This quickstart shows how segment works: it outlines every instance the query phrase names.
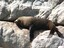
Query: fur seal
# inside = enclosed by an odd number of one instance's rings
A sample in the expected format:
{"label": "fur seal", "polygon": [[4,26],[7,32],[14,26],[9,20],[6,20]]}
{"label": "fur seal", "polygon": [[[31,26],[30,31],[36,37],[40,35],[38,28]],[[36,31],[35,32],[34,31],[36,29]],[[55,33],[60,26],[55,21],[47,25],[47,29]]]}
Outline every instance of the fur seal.
{"label": "fur seal", "polygon": [[30,30],[30,41],[32,41],[34,37],[34,31],[41,29],[51,30],[50,31],[50,33],[48,37],[51,37],[54,33],[55,31],[57,33],[59,37],[64,38],[63,36],[58,30],[53,22],[47,19],[40,18],[36,17],[28,16],[23,16],[21,17],[20,17],[14,21],[17,25],[23,28],[26,28]]}

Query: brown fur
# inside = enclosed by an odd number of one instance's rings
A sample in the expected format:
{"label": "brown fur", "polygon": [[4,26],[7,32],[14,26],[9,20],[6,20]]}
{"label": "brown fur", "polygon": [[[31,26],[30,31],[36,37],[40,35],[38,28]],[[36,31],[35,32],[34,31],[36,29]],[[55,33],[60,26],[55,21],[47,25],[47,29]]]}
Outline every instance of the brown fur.
{"label": "brown fur", "polygon": [[63,36],[58,30],[53,22],[47,19],[39,18],[34,17],[30,16],[27,17],[25,16],[21,17],[20,17],[16,20],[15,21],[16,24],[21,27],[28,28],[30,31],[30,41],[32,41],[34,37],[34,32],[35,30],[44,29],[49,29],[50,31],[50,33],[48,37],[50,37],[54,34],[55,30],[56,32],[58,35],[58,36],[63,38]]}

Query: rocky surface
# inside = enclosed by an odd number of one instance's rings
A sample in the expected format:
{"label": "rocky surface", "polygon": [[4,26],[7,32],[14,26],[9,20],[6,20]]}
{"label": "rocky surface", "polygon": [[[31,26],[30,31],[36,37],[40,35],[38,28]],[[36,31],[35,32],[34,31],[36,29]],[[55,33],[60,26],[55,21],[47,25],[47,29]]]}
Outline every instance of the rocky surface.
{"label": "rocky surface", "polygon": [[[2,23],[0,20],[0,47],[7,48],[24,48],[24,47],[28,48],[29,46],[28,47],[29,43],[29,38],[30,40],[29,34],[29,30],[25,29],[19,29],[16,25],[15,23],[6,22],[2,21]],[[13,26],[12,27],[12,25],[13,25]]]}
{"label": "rocky surface", "polygon": [[63,14],[64,10],[64,5],[63,7],[64,3],[63,1],[61,4],[56,6],[52,11],[50,15],[47,17],[54,22],[55,22],[59,23],[64,24],[64,12]]}
{"label": "rocky surface", "polygon": [[[14,21],[16,19],[20,16],[33,16],[42,18],[46,18],[52,21],[57,23],[64,24],[64,1],[62,0],[0,0],[0,20]],[[50,38],[47,38],[48,35],[50,31],[49,30],[45,31],[36,31],[36,33],[34,34],[36,38],[33,40],[34,41],[30,43],[30,39],[29,41],[30,38],[29,33],[30,35],[29,30],[25,29],[19,29],[16,25],[16,24],[12,22],[0,21],[0,47],[7,48],[64,48],[64,39],[63,39],[59,37],[58,37],[56,33]],[[64,35],[64,27],[62,26],[58,26],[59,31]]]}
{"label": "rocky surface", "polygon": [[[59,46],[64,46],[64,42],[63,44],[64,40],[58,37],[59,36],[54,36],[51,38],[47,38],[45,37],[44,39],[44,36],[42,34],[40,35],[35,39],[34,40],[32,43],[32,48],[59,48]],[[43,36],[43,37],[42,38],[42,36]]]}
{"label": "rocky surface", "polygon": [[[64,46],[64,39],[61,38],[57,36],[56,32],[55,35],[54,34],[51,38],[47,38],[49,34],[50,30],[46,30],[48,31],[44,31],[44,32],[39,34],[33,41],[31,45],[31,48],[63,48]],[[59,32],[60,30],[62,34],[64,35],[63,30],[64,32],[64,27],[60,26],[58,26]],[[60,28],[61,28],[62,29],[60,29]]]}

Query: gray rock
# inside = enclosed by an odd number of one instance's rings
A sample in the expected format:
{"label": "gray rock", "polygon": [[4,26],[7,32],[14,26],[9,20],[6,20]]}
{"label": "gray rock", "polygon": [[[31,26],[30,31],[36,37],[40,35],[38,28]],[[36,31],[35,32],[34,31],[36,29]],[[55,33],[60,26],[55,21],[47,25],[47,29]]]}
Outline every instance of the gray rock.
{"label": "gray rock", "polygon": [[10,19],[14,20],[20,16],[32,16],[36,15],[39,11],[38,9],[32,9],[31,6],[32,6],[31,3],[32,5],[31,1],[28,1],[24,3],[21,1],[14,1],[8,5],[7,8],[11,13],[10,14],[7,18],[4,19],[12,20]]}
{"label": "gray rock", "polygon": [[47,38],[48,34],[49,36],[49,31],[44,31],[44,32],[39,34],[33,41],[31,44],[32,47],[30,48],[59,48],[60,46],[64,46],[64,39],[61,38],[55,35],[54,34],[51,38]]}
{"label": "gray rock", "polygon": [[6,7],[8,4],[6,2],[2,1],[0,1],[0,20],[6,18],[9,14],[8,9],[7,11]]}
{"label": "gray rock", "polygon": [[[56,5],[61,3],[63,0],[0,0],[1,7],[0,10],[1,10],[0,13],[1,11],[0,16],[1,16],[0,19],[3,20],[9,20],[13,21],[19,17],[20,16],[25,16],[23,15],[28,16],[34,16],[38,17],[38,16],[42,18],[47,18],[48,16],[51,12],[54,7],[56,7]],[[62,20],[57,21],[60,22]]]}
{"label": "gray rock", "polygon": [[[1,21],[3,22],[0,21],[0,47],[7,48],[26,48],[24,47],[28,48],[29,46],[28,47],[29,43],[30,40],[28,39],[30,39],[29,34],[29,30],[25,29],[22,29],[22,30],[17,27],[15,23],[5,22]],[[12,27],[12,25],[13,25],[13,26]]]}
{"label": "gray rock", "polygon": [[54,21],[52,22],[56,22],[59,23],[64,24],[64,8],[63,4],[64,6],[64,1],[59,5],[58,5],[53,9],[51,14],[49,15],[48,19]]}
{"label": "gray rock", "polygon": [[[59,0],[49,0],[37,1],[35,0],[35,4],[34,2],[33,8],[37,8],[41,10],[39,10],[39,15],[38,13],[37,17],[46,18],[47,18],[49,14],[50,14],[52,10],[59,2]],[[62,2],[61,0],[60,2]]]}
{"label": "gray rock", "polygon": [[15,0],[3,0],[9,4],[13,2]]}
{"label": "gray rock", "polygon": [[60,46],[57,48],[64,48],[64,46]]}

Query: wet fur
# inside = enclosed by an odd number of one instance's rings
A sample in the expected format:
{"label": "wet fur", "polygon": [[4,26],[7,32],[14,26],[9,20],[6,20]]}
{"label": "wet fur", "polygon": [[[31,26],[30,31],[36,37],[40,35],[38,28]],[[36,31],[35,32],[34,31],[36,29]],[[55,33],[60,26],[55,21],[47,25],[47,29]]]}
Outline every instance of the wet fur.
{"label": "wet fur", "polygon": [[16,21],[15,19],[15,23],[19,26],[23,28],[26,28],[30,30],[30,41],[32,41],[34,37],[34,31],[42,29],[43,31],[43,29],[50,30],[50,33],[48,37],[52,36],[54,33],[55,31],[58,35],[58,36],[63,38],[63,36],[58,30],[53,22],[47,19],[39,18],[34,17],[30,16],[27,17],[25,16],[21,17],[19,17]]}

